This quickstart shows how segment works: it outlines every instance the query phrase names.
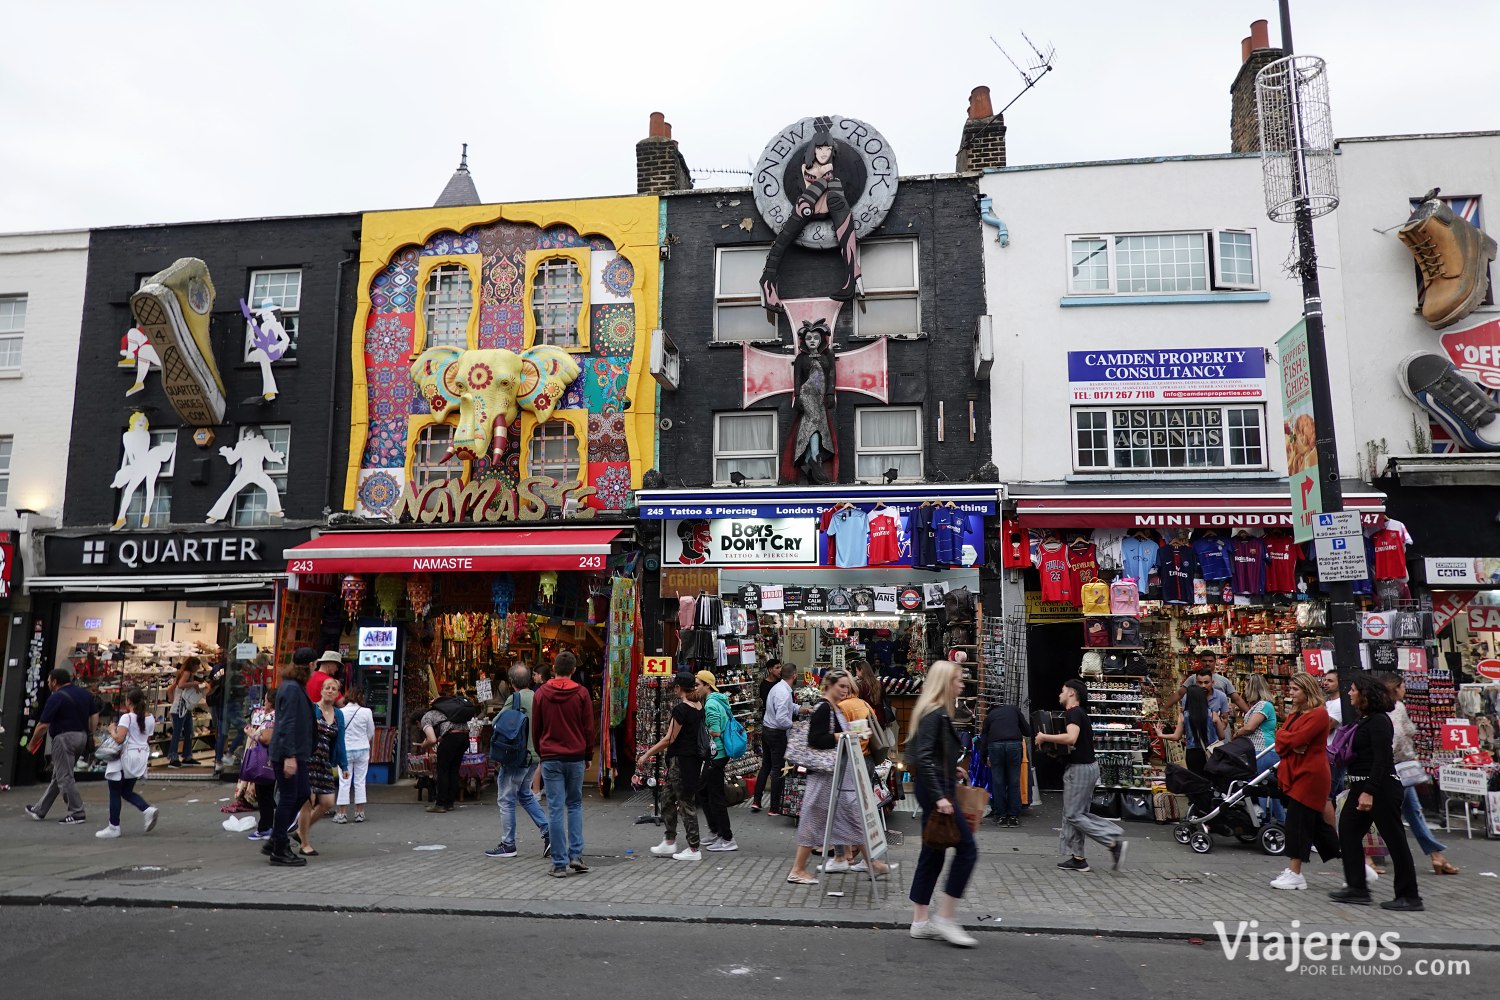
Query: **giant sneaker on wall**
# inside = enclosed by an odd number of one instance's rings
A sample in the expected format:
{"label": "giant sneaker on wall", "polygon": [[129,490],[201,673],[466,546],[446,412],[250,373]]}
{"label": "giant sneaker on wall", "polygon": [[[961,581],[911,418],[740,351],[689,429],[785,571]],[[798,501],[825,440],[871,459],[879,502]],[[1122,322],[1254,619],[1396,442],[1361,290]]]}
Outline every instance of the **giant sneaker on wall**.
{"label": "giant sneaker on wall", "polygon": [[138,325],[160,356],[162,385],[179,416],[190,426],[206,426],[222,422],[226,405],[223,383],[216,365],[210,338],[210,318],[215,292],[206,264],[197,258],[181,258],[146,282],[129,300]]}
{"label": "giant sneaker on wall", "polygon": [[1430,412],[1465,447],[1478,451],[1500,451],[1500,405],[1480,386],[1465,375],[1446,358],[1432,353],[1416,352],[1406,357],[1398,368],[1398,383],[1407,397]]}
{"label": "giant sneaker on wall", "polygon": [[1396,234],[1413,255],[1420,271],[1422,286],[1419,298],[1423,318],[1433,329],[1442,329],[1468,316],[1483,300],[1489,285],[1488,264],[1496,258],[1497,245],[1495,240],[1458,215],[1443,201],[1436,197],[1438,189],[1432,189]]}

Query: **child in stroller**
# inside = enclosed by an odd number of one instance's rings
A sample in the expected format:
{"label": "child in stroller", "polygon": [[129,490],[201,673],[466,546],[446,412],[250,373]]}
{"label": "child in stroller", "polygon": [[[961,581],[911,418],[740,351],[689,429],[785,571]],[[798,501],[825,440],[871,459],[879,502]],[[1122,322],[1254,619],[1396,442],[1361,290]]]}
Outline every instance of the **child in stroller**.
{"label": "child in stroller", "polygon": [[1204,855],[1213,849],[1213,835],[1232,836],[1244,843],[1257,843],[1267,855],[1282,855],[1286,848],[1286,835],[1281,824],[1267,819],[1253,800],[1264,796],[1279,797],[1275,766],[1259,771],[1256,752],[1248,738],[1237,738],[1225,742],[1212,751],[1202,776],[1178,765],[1168,764],[1166,772],[1166,786],[1171,793],[1187,795],[1191,805],[1188,816],[1174,828],[1174,839]]}

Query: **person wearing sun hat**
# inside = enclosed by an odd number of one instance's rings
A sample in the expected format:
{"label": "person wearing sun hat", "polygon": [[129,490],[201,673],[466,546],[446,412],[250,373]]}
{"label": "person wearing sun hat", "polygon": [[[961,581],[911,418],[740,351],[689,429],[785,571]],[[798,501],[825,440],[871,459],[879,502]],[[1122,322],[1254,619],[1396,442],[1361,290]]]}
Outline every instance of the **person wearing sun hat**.
{"label": "person wearing sun hat", "polygon": [[327,650],[313,664],[315,669],[307,681],[306,688],[310,701],[314,703],[320,701],[323,683],[327,680],[340,678],[343,663],[341,654],[337,651]]}
{"label": "person wearing sun hat", "polygon": [[694,675],[706,695],[704,706],[705,720],[712,744],[711,757],[704,762],[699,792],[699,798],[711,836],[703,849],[716,852],[736,851],[738,848],[733,836],[726,795],[725,774],[728,758],[724,748],[724,735],[728,731],[733,712],[727,696],[719,692],[715,675],[711,671],[701,670]]}

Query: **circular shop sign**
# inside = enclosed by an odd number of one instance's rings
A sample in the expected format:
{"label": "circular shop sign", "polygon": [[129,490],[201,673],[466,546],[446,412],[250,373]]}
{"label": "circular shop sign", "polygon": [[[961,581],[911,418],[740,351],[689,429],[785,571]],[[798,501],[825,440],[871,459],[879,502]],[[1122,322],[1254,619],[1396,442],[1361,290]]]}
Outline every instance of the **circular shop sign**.
{"label": "circular shop sign", "polygon": [[[802,167],[816,132],[825,127],[833,140],[835,175],[841,181],[859,239],[865,237],[882,223],[893,202],[898,184],[898,170],[893,150],[880,131],[860,120],[836,115],[807,117],[779,131],[767,144],[757,163],[753,177],[754,193],[757,209],[770,227],[779,232],[793,211],[793,207],[804,188]],[[797,242],[805,247],[829,249],[837,246],[831,219],[824,217],[810,220],[798,237]]]}

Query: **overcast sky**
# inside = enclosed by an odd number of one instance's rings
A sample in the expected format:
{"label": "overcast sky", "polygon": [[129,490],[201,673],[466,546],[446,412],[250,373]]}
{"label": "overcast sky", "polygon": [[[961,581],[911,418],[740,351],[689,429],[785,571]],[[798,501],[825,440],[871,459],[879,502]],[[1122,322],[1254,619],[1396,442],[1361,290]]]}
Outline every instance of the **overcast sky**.
{"label": "overcast sky", "polygon": [[[664,111],[690,167],[746,170],[775,130],[808,114],[844,114],[868,120],[891,141],[903,174],[951,171],[971,87],[990,85],[997,110],[1024,85],[989,36],[1024,65],[1036,59],[1020,35],[1056,48],[1055,69],[1006,113],[1012,165],[1227,151],[1230,86],[1251,21],[1267,17],[1274,45],[1280,34],[1273,0],[1072,0],[1068,2],[829,0],[814,4],[565,0],[542,2],[263,0],[82,0],[35,3],[7,4],[0,90],[0,232],[396,208],[430,204],[447,181],[465,141],[481,198],[493,202],[634,193],[634,143],[646,134],[649,112]],[[1500,72],[1487,52],[1500,32],[1500,2],[1460,0],[1425,7],[1401,0],[1293,0],[1296,49],[1328,60],[1337,136],[1496,129]],[[700,175],[699,187],[748,183],[742,175]]]}

